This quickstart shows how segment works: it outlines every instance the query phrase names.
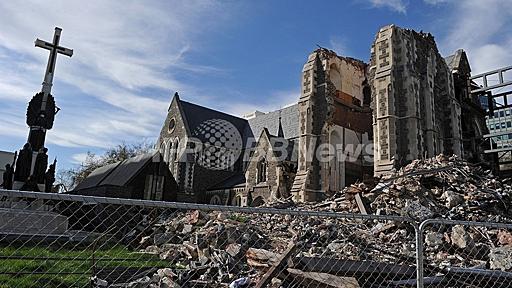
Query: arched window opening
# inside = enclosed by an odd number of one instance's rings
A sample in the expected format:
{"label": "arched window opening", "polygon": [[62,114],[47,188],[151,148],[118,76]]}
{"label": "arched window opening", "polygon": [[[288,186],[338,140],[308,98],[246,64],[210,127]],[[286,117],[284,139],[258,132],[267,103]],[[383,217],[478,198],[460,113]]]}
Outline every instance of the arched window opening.
{"label": "arched window opening", "polygon": [[240,195],[239,197],[238,195],[235,199],[234,207],[235,206],[241,206],[242,203]]}
{"label": "arched window opening", "polygon": [[214,195],[210,200],[210,204],[215,205],[222,205],[222,201],[219,195]]}
{"label": "arched window opening", "polygon": [[167,151],[167,146],[165,141],[162,141],[161,146],[160,144],[160,149],[159,149],[161,154],[164,155],[164,161],[165,159],[165,158],[167,154],[166,155]]}
{"label": "arched window opening", "polygon": [[174,141],[172,147],[173,145],[172,152],[172,159],[171,157],[172,162],[179,160],[177,159],[179,146],[179,140],[177,137]]}
{"label": "arched window opening", "polygon": [[255,198],[251,204],[252,207],[256,207],[261,206],[265,204],[265,202],[262,196],[258,196],[256,199]]}
{"label": "arched window opening", "polygon": [[267,172],[266,174],[267,164],[265,158],[263,158],[258,162],[257,169],[257,183],[266,182],[267,180]]}
{"label": "arched window opening", "polygon": [[169,163],[171,154],[171,144],[170,140],[167,140],[164,144],[164,150],[163,154],[164,160],[165,162]]}

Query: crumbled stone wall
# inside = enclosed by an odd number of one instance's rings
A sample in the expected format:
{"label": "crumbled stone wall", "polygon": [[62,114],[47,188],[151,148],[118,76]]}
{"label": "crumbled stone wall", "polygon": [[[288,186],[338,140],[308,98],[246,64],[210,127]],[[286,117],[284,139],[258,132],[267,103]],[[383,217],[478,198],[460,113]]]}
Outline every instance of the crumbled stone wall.
{"label": "crumbled stone wall", "polygon": [[371,133],[371,119],[369,109],[364,113],[365,98],[366,76],[366,64],[359,60],[337,56],[333,51],[321,48],[309,55],[308,60],[303,68],[301,97],[299,101],[299,127],[300,131],[298,169],[296,178],[292,188],[292,194],[296,201],[317,201],[325,197],[323,188],[330,172],[329,167],[321,164],[315,154],[322,143],[329,143],[328,139],[329,127],[333,125],[354,129],[362,133]]}

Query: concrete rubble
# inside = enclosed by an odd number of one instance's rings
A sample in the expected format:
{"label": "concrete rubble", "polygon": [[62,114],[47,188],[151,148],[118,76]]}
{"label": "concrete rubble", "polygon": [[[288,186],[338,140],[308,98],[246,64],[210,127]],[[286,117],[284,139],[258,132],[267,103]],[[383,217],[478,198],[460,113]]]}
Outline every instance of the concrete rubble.
{"label": "concrete rubble", "polygon": [[[362,220],[294,215],[274,215],[262,213],[209,212],[195,210],[191,211],[171,211],[154,219],[153,223],[137,233],[140,252],[157,255],[160,259],[168,261],[170,266],[120,287],[299,287],[293,283],[311,283],[315,287],[367,287],[375,283],[388,283],[392,288],[395,279],[415,279],[415,231],[413,226],[398,221],[376,220]],[[487,171],[477,166],[472,166],[457,158],[440,155],[426,160],[417,160],[400,170],[372,182],[354,184],[321,203],[296,204],[290,199],[280,200],[266,205],[273,208],[312,211],[359,213],[363,210],[369,214],[406,216],[417,222],[431,218],[512,223],[511,206],[512,187],[507,180],[498,180]],[[459,272],[450,268],[499,270],[512,280],[512,232],[501,229],[438,224],[427,227],[424,237],[426,274],[437,275],[449,273],[476,273],[472,270]],[[360,196],[359,203],[354,195]]]}

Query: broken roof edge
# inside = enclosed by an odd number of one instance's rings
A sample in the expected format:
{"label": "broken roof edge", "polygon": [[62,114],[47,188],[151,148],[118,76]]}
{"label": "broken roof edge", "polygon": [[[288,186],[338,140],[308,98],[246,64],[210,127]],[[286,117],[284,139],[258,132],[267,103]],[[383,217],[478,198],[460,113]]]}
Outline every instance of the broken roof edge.
{"label": "broken roof edge", "polygon": [[355,66],[359,66],[361,69],[365,69],[370,65],[362,60],[355,58],[352,57],[339,55],[336,51],[324,47],[320,47],[316,49],[310,54],[310,56],[316,54],[327,58],[331,58],[335,57],[341,60],[341,61],[345,61]]}

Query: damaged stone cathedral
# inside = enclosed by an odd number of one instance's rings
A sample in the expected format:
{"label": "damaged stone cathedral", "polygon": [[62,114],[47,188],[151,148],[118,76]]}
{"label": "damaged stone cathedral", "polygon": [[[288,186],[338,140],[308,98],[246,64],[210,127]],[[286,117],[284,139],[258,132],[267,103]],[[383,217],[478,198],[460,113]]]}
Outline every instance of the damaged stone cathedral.
{"label": "damaged stone cathedral", "polygon": [[[150,199],[157,200],[248,206],[258,206],[273,199],[293,197],[294,201],[318,201],[353,183],[385,174],[414,160],[439,154],[454,154],[475,162],[483,161],[482,135],[486,133],[485,112],[470,94],[470,66],[464,50],[457,50],[454,55],[444,58],[440,55],[432,35],[390,25],[380,29],[372,46],[370,63],[337,55],[331,50],[320,48],[311,53],[303,67],[301,78],[301,95],[297,103],[276,111],[264,113],[257,111],[240,118],[182,100],[177,93],[172,100],[157,143],[159,153],[172,175],[173,189],[154,194],[144,192],[144,195],[159,195]],[[156,189],[146,183],[145,189]]]}

